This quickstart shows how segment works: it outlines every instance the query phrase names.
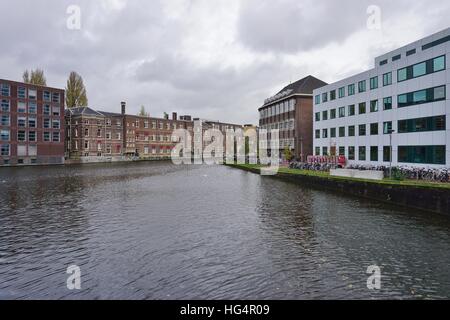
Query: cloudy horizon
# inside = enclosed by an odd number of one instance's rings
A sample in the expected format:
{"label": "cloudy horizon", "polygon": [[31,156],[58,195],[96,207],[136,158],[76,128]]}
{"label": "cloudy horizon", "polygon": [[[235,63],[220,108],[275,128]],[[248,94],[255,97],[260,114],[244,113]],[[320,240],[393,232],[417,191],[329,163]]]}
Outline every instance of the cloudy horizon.
{"label": "cloudy horizon", "polygon": [[[4,45],[0,54],[0,78],[21,81],[24,69],[43,68],[49,86],[64,88],[70,71],[75,71],[82,75],[87,89],[90,107],[99,110],[120,112],[120,101],[127,101],[127,113],[137,113],[143,104],[151,116],[161,117],[164,112],[175,112],[223,122],[258,124],[258,110],[265,99],[275,94],[289,83],[310,75],[330,83],[372,68],[374,57],[449,27],[446,19],[450,12],[450,4],[442,1],[364,1],[349,0],[337,1],[287,0],[271,1],[177,0],[155,1],[120,0],[44,0],[32,1],[3,1],[2,8],[8,15],[0,21]],[[81,11],[81,29],[75,30],[67,29],[67,7],[77,5]],[[367,7],[375,5],[381,9],[381,29],[369,29]]]}

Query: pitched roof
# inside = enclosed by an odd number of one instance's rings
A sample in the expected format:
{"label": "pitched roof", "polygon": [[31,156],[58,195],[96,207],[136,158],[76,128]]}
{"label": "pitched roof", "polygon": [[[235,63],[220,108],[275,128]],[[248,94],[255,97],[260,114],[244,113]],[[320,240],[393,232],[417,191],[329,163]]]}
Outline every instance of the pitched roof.
{"label": "pitched roof", "polygon": [[88,107],[75,107],[77,108],[72,108],[66,109],[66,113],[68,114],[77,115],[98,116],[103,116],[102,114]]}
{"label": "pitched roof", "polygon": [[313,76],[310,75],[293,83],[285,87],[279,92],[277,94],[281,93],[288,90],[293,90],[292,94],[293,93],[298,94],[313,94],[313,90],[324,86],[328,84],[327,83]]}

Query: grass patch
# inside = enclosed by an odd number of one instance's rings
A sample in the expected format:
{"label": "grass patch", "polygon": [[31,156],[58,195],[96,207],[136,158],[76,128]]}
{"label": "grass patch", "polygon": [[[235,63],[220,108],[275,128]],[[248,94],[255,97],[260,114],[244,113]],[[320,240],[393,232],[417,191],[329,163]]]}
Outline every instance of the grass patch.
{"label": "grass patch", "polygon": [[[424,181],[410,180],[405,180],[401,181],[392,179],[385,179],[380,181],[374,180],[340,177],[331,176],[328,172],[314,171],[296,169],[284,168],[280,168],[278,173],[284,174],[288,174],[300,176],[311,176],[334,180],[347,181],[368,182],[366,183],[382,184],[388,186],[406,186],[415,187],[445,189],[450,189],[450,183],[428,182]],[[234,164],[229,166],[237,168],[245,169],[250,170],[258,170],[264,167],[260,165],[244,164]]]}

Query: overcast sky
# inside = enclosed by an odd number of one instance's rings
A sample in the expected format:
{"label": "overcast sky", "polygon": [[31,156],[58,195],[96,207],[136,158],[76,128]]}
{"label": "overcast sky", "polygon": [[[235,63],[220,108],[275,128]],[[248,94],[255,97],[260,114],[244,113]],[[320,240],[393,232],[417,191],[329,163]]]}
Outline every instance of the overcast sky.
{"label": "overcast sky", "polygon": [[[129,113],[137,113],[142,104],[152,116],[162,116],[163,111],[228,122],[257,124],[258,119],[257,110],[266,98],[274,94],[287,84],[310,74],[330,83],[373,67],[373,60],[376,56],[443,29],[449,27],[450,1],[440,0],[384,0],[376,1],[354,0],[222,0],[69,0],[1,0],[0,30],[2,31],[0,57],[0,78],[19,80],[25,68],[44,68],[48,85],[64,88],[69,72],[75,70],[83,76],[87,89],[90,106],[95,109],[120,112],[120,101],[127,101]],[[367,29],[367,8],[373,4],[381,8],[381,30]],[[67,29],[67,7],[76,4],[81,10],[81,30]]]}

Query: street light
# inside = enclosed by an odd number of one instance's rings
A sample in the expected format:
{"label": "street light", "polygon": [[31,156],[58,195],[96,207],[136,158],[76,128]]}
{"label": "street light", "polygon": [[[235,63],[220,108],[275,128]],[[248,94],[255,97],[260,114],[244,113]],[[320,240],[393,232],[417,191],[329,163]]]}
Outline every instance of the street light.
{"label": "street light", "polygon": [[392,141],[392,134],[395,133],[395,130],[390,129],[389,128],[388,133],[390,137],[390,164],[389,171],[390,179],[392,179],[392,158],[393,154]]}

